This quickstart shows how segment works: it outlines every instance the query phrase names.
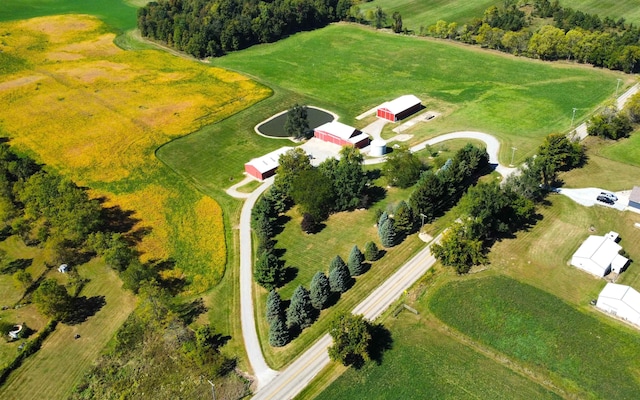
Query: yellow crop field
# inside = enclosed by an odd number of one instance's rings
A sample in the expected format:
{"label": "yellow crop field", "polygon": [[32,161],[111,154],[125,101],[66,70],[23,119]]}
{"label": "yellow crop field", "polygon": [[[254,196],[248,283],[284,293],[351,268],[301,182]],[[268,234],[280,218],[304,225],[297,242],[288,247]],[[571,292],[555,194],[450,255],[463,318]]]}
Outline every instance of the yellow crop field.
{"label": "yellow crop field", "polygon": [[173,259],[177,268],[201,289],[216,282],[223,273],[226,253],[221,209],[214,201],[181,184],[153,155],[159,145],[238,112],[271,94],[268,89],[239,74],[203,65],[156,50],[124,51],[113,44],[114,35],[96,18],[83,15],[65,15],[5,23],[0,24],[0,99],[0,128],[10,136],[12,145],[35,156],[39,160],[93,190],[94,195],[106,198],[106,204],[135,212],[137,227],[148,231],[138,247],[145,259]]}

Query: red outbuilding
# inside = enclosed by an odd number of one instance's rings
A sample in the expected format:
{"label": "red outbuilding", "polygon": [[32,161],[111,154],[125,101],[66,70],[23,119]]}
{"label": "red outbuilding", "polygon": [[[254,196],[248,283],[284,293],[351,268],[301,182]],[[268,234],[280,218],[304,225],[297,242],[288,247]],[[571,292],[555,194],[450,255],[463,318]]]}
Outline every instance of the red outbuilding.
{"label": "red outbuilding", "polygon": [[385,119],[394,122],[403,119],[412,114],[420,110],[422,107],[420,99],[413,95],[404,95],[392,101],[384,103],[377,108],[377,117]]}
{"label": "red outbuilding", "polygon": [[279,165],[279,156],[294,148],[285,146],[262,156],[251,160],[245,164],[245,171],[250,175],[260,180],[263,180],[275,174],[275,171]]}
{"label": "red outbuilding", "polygon": [[314,133],[315,137],[323,141],[333,143],[342,146],[350,145],[358,148],[362,148],[368,145],[370,140],[369,136],[353,127],[347,125],[334,120],[315,128]]}

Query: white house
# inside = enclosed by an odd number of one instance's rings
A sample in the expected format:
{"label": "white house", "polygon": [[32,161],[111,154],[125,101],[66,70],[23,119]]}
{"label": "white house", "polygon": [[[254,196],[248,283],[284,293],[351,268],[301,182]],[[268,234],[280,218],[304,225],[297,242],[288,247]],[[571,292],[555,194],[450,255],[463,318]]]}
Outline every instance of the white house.
{"label": "white house", "polygon": [[602,277],[613,271],[618,273],[626,266],[628,259],[618,253],[623,248],[612,239],[618,235],[614,232],[610,232],[605,236],[590,235],[573,255],[571,261],[571,265],[597,276]]}
{"label": "white house", "polygon": [[599,295],[596,305],[599,309],[624,319],[636,325],[640,325],[640,293],[633,288],[623,285],[611,283],[607,283]]}

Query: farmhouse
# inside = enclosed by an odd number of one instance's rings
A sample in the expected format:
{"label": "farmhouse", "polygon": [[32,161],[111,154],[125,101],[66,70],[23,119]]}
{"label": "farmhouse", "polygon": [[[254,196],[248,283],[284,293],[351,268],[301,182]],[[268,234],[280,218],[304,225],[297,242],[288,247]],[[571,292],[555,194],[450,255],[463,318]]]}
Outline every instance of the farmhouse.
{"label": "farmhouse", "polygon": [[590,235],[573,255],[571,261],[571,265],[597,276],[602,277],[613,271],[619,273],[626,266],[628,259],[618,253],[623,248],[614,241],[617,236],[616,232],[611,232],[604,236]]}
{"label": "farmhouse", "polygon": [[413,95],[405,95],[388,102],[384,103],[377,108],[377,117],[385,119],[394,122],[402,119],[420,110],[422,106],[420,99]]}
{"label": "farmhouse", "polygon": [[285,146],[262,156],[251,160],[245,164],[245,172],[254,177],[260,180],[262,180],[274,175],[276,170],[279,165],[279,156],[292,149],[292,147]]}
{"label": "farmhouse", "polygon": [[634,186],[633,190],[631,192],[628,205],[629,207],[634,208],[640,210],[640,186]]}
{"label": "farmhouse", "polygon": [[366,147],[369,143],[370,138],[367,134],[363,133],[355,128],[334,120],[315,128],[314,132],[314,136],[319,139],[327,142],[337,144],[341,146],[351,145],[360,148]]}
{"label": "farmhouse", "polygon": [[640,293],[631,287],[612,283],[608,283],[600,293],[597,300],[596,307],[604,311],[624,319],[636,325],[640,325]]}

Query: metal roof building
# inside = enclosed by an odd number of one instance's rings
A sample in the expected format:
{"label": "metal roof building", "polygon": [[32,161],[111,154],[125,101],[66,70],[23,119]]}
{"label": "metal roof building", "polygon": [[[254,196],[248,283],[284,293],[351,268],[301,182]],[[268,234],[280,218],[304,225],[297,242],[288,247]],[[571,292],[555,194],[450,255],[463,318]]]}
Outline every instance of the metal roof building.
{"label": "metal roof building", "polygon": [[628,261],[628,259],[618,253],[623,248],[609,237],[611,235],[603,236],[592,235],[587,238],[573,255],[571,261],[571,265],[597,276],[602,277],[613,271],[618,273],[624,268]]}
{"label": "metal roof building", "polygon": [[633,288],[628,286],[611,283],[608,283],[601,292],[597,300],[596,306],[604,311],[629,321],[634,324],[640,325],[640,293]]}
{"label": "metal roof building", "polygon": [[275,174],[275,171],[279,165],[279,156],[294,148],[285,146],[262,156],[251,160],[245,164],[245,171],[250,175],[260,180],[265,179]]}
{"label": "metal roof building", "polygon": [[385,119],[394,122],[402,119],[418,111],[422,108],[421,100],[413,95],[404,95],[389,102],[385,102],[377,108],[377,117]]}

